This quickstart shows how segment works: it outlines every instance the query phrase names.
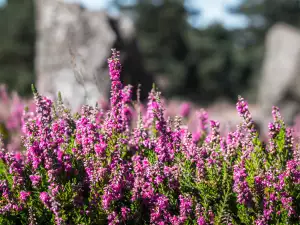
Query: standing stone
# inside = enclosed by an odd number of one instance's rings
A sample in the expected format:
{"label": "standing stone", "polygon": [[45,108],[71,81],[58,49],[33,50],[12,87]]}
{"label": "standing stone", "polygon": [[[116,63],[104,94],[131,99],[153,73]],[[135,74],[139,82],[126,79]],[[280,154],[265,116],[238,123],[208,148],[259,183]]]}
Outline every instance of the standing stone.
{"label": "standing stone", "polygon": [[258,99],[259,106],[261,107],[261,121],[265,132],[267,131],[267,127],[272,118],[271,115],[272,106],[278,106],[280,109],[286,123],[291,125],[294,115],[299,112],[300,106],[299,104],[300,100],[300,56],[300,30],[285,24],[280,23],[273,26],[269,31],[266,37],[266,48],[265,57],[262,70],[262,78],[260,83]]}
{"label": "standing stone", "polygon": [[146,73],[142,64],[141,56],[136,44],[135,35],[135,30],[132,21],[123,16],[113,18],[103,11],[89,11],[78,4],[72,4],[66,3],[61,0],[36,0],[37,26],[36,57],[35,62],[37,78],[37,87],[40,93],[49,96],[55,97],[59,91],[73,110],[77,110],[82,104],[89,104],[94,105],[99,99],[108,97],[110,84],[107,63],[107,58],[110,57],[112,48],[117,48],[121,53],[121,61],[123,62],[124,70],[122,79],[130,81],[134,85],[141,83],[146,92],[150,90],[152,82],[152,77]]}

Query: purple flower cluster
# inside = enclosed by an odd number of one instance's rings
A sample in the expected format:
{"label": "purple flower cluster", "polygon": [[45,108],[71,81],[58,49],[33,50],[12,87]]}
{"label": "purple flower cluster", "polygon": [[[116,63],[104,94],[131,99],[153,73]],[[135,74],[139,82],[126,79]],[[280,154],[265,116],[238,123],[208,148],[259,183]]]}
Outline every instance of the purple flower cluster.
{"label": "purple flower cluster", "polygon": [[[0,152],[0,214],[3,224],[42,224],[46,222],[50,224],[170,224],[178,225],[191,224],[207,225],[212,224],[298,224],[300,213],[299,203],[300,189],[300,157],[298,144],[292,130],[286,128],[278,109],[273,107],[274,121],[269,124],[269,139],[266,144],[259,139],[247,103],[241,96],[238,100],[237,109],[244,122],[224,137],[220,131],[220,123],[209,119],[206,111],[202,110],[198,113],[198,128],[193,134],[180,122],[186,120],[190,112],[190,104],[181,105],[181,116],[166,118],[162,96],[155,88],[149,93],[147,110],[140,104],[135,112],[132,97],[132,86],[123,86],[120,79],[121,66],[119,53],[113,49],[112,56],[108,61],[111,84],[111,94],[110,105],[103,108],[83,106],[81,112],[72,116],[60,100],[57,104],[42,96],[33,88],[36,107],[36,112],[23,112],[21,122],[12,121],[10,128],[17,127],[24,133],[23,142],[25,151],[17,154],[7,150],[5,145]],[[8,99],[4,92],[0,92],[4,101]]]}

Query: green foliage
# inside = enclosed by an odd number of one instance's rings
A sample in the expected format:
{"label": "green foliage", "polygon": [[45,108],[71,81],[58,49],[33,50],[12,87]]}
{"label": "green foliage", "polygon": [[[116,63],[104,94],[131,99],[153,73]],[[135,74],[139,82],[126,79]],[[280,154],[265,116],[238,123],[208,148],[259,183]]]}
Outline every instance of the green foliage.
{"label": "green foliage", "polygon": [[11,188],[13,180],[11,173],[10,175],[8,171],[8,166],[2,161],[4,160],[0,160],[0,179],[2,180],[6,180]]}
{"label": "green foliage", "polygon": [[176,95],[190,98],[195,101],[207,102],[221,96],[227,97],[233,100],[237,94],[242,92],[248,85],[248,78],[249,74],[239,55],[240,48],[235,48],[233,33],[225,28],[220,24],[214,24],[205,29],[201,29],[194,27],[188,22],[188,18],[199,17],[200,11],[190,8],[184,5],[186,1],[182,0],[167,0],[155,5],[152,1],[135,1],[137,3],[129,6],[122,4],[124,1],[114,0],[116,6],[135,20],[137,31],[137,39],[143,55],[146,68],[152,73],[167,78],[170,83],[167,90],[164,87],[164,92],[167,96]]}
{"label": "green foliage", "polygon": [[34,59],[35,32],[34,15],[34,1],[32,0],[25,1],[13,0],[8,0],[6,6],[2,8],[0,6],[0,29],[1,33],[0,40],[0,83],[4,83],[8,85],[10,91],[16,90],[23,95],[30,95],[30,85],[34,80],[34,67],[33,63]]}

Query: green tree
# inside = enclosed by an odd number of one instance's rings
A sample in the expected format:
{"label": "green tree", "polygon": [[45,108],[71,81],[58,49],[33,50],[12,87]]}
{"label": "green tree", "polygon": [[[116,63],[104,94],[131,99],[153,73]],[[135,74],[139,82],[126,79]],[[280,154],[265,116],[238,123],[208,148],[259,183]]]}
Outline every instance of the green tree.
{"label": "green tree", "polygon": [[264,32],[274,24],[278,22],[284,22],[298,27],[300,24],[300,0],[242,0],[241,3],[236,6],[229,9],[232,13],[243,15],[247,17],[249,21],[248,29],[252,29],[255,28]]}
{"label": "green tree", "polygon": [[233,41],[234,36],[232,31],[226,29],[220,24],[213,24],[207,28],[201,29],[192,26],[188,21],[191,17],[196,17],[200,15],[199,11],[187,7],[187,1],[181,0],[137,0],[135,4],[125,7],[122,0],[115,0],[115,5],[117,5],[122,12],[132,16],[136,23],[137,35],[139,46],[143,54],[146,66],[149,71],[157,75],[161,75],[168,78],[171,83],[170,88],[167,93],[170,95],[176,95],[189,98],[202,103],[209,102],[221,96],[236,100],[236,96],[249,84],[248,80],[249,70],[244,62],[239,56],[241,49],[238,48]]}
{"label": "green tree", "polygon": [[184,0],[167,0],[163,1],[141,0],[136,1],[136,4],[130,6],[126,6],[122,4],[123,1],[116,0],[114,3],[124,12],[131,16],[135,19],[139,46],[143,54],[146,68],[151,72],[158,75],[169,76],[172,80],[172,88],[171,92],[179,88],[188,70],[188,64],[187,60],[190,46],[189,45],[188,38],[186,34],[192,30],[192,26],[188,23],[187,18],[198,14],[199,12],[184,7]]}
{"label": "green tree", "polygon": [[16,90],[23,95],[31,94],[30,85],[34,80],[34,47],[35,37],[34,14],[34,5],[32,0],[21,1],[19,0],[8,0],[7,4],[0,9],[0,65],[0,83],[6,83],[10,90]]}

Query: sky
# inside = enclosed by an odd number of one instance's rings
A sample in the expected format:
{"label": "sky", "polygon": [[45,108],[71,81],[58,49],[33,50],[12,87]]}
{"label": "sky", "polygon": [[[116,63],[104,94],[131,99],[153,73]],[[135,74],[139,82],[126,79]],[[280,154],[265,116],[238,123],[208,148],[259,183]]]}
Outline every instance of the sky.
{"label": "sky", "polygon": [[[246,20],[244,17],[231,15],[226,11],[226,7],[237,4],[242,0],[187,0],[191,6],[202,10],[202,14],[198,21],[195,22],[194,26],[204,27],[211,23],[215,21],[220,21],[228,28],[240,27],[245,26]],[[81,3],[88,8],[94,10],[103,9],[108,5],[111,0],[66,0],[64,1]],[[129,3],[134,2],[134,0],[124,0],[125,3]],[[3,3],[7,0],[0,0],[0,4]]]}
{"label": "sky", "polygon": [[[202,9],[202,15],[196,23],[196,26],[204,27],[211,23],[215,21],[221,21],[227,28],[240,27],[245,26],[246,22],[245,18],[241,16],[231,15],[226,11],[226,7],[231,6],[238,4],[242,0],[188,0],[189,4],[193,7],[198,9]],[[105,7],[111,0],[65,0],[68,1],[74,1],[82,3],[87,7],[91,9],[100,9]],[[125,3],[129,3],[134,2],[134,0],[124,0]]]}

